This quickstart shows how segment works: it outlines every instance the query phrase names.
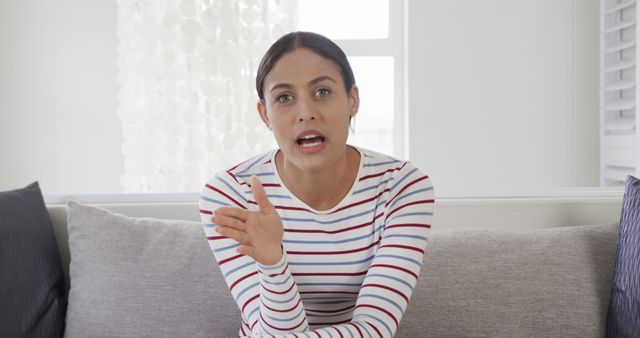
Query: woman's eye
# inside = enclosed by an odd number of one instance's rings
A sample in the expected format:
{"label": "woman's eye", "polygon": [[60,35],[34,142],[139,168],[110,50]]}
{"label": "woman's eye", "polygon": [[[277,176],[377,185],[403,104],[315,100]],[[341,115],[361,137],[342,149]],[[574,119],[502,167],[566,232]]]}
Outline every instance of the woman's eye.
{"label": "woman's eye", "polygon": [[326,88],[321,88],[316,91],[316,96],[321,96],[319,97],[328,96],[331,92],[331,90]]}
{"label": "woman's eye", "polygon": [[287,103],[293,100],[293,96],[289,94],[284,94],[277,97],[276,100],[279,103]]}

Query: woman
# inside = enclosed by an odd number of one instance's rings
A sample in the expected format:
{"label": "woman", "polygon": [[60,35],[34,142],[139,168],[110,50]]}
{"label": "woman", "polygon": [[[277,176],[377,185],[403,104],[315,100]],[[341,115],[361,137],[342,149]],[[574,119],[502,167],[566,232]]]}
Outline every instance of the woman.
{"label": "woman", "polygon": [[283,335],[290,337],[390,337],[394,335],[418,279],[432,217],[434,194],[429,178],[410,163],[371,151],[346,144],[350,120],[358,112],[359,96],[353,73],[345,55],[332,41],[320,35],[307,32],[293,32],[282,37],[268,50],[259,67],[256,82],[259,99],[257,106],[260,117],[267,127],[272,130],[279,148],[251,159],[219,173],[206,184],[200,199],[201,217],[209,243],[233,296],[242,312],[240,336]]}

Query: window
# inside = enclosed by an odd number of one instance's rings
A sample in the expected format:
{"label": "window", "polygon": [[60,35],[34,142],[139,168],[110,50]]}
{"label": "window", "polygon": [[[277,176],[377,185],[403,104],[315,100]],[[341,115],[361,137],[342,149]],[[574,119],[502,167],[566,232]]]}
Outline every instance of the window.
{"label": "window", "polygon": [[328,0],[323,2],[298,1],[298,30],[315,32],[325,35],[337,43],[346,53],[353,69],[360,92],[361,102],[359,112],[355,120],[355,132],[350,135],[349,142],[368,149],[399,157],[405,157],[404,132],[404,35],[402,15],[404,1],[372,0],[356,0],[352,1]]}

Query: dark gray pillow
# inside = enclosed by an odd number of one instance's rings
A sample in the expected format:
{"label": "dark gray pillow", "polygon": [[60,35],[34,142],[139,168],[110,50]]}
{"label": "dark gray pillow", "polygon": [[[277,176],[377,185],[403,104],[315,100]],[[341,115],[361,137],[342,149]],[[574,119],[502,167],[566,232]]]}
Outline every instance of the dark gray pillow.
{"label": "dark gray pillow", "polygon": [[64,275],[51,222],[38,183],[35,182],[22,189],[0,192],[0,337],[61,337],[64,330],[65,308],[66,308]]}
{"label": "dark gray pillow", "polygon": [[607,337],[640,337],[640,331],[640,179],[628,175],[623,200],[614,270],[612,290],[607,320]]}
{"label": "dark gray pillow", "polygon": [[65,337],[232,337],[238,335],[240,324],[240,314],[208,244],[200,222],[127,217],[101,208],[68,201],[68,220],[70,259],[70,287]]}

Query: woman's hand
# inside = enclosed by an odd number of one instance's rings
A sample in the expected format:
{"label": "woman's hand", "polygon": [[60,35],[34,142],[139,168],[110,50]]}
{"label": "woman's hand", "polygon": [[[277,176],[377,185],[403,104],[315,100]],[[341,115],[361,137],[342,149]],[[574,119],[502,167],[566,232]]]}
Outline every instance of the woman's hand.
{"label": "woman's hand", "polygon": [[256,176],[252,176],[251,180],[252,184],[251,189],[260,211],[255,212],[234,207],[221,207],[215,210],[212,220],[217,226],[215,230],[220,234],[233,239],[242,244],[236,249],[239,253],[250,256],[256,261],[264,265],[272,265],[276,263],[281,259],[283,254],[282,247],[282,240],[284,231],[282,222],[274,207],[267,198],[265,190],[259,180]]}

